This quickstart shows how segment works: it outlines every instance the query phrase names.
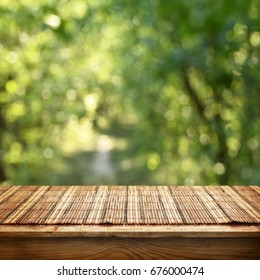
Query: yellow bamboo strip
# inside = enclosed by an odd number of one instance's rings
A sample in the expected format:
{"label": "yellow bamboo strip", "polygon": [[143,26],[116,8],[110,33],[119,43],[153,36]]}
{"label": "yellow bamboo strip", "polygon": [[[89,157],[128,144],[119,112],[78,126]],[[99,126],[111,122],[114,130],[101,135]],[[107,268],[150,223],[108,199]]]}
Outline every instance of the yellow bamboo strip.
{"label": "yellow bamboo strip", "polygon": [[[6,194],[7,193],[14,190],[12,189],[14,188],[10,188],[9,186],[0,186],[0,203],[1,205],[1,200],[4,199],[4,198]],[[18,186],[17,186],[18,188],[20,187]]]}
{"label": "yellow bamboo strip", "polygon": [[13,187],[10,189],[12,189],[9,194],[5,196],[6,200],[2,200],[2,204],[0,206],[1,214],[2,212],[0,222],[2,222],[16,211],[16,209],[20,207],[23,204],[36,188],[37,187],[22,187],[17,189],[17,187]]}
{"label": "yellow bamboo strip", "polygon": [[229,186],[221,189],[225,190],[223,191],[229,195],[239,208],[240,209],[243,211],[251,218],[252,222],[256,222],[260,220],[260,213],[258,212],[248,203],[231,188]]}
{"label": "yellow bamboo strip", "polygon": [[164,186],[158,186],[158,190],[167,215],[167,218],[169,222],[169,224],[182,224],[183,222],[180,214],[177,208],[176,204],[173,199],[169,190],[168,187]]}
{"label": "yellow bamboo strip", "polygon": [[228,218],[228,217],[208,193],[205,187],[201,186],[193,186],[192,188],[196,193],[198,198],[205,203],[205,207],[214,219],[216,223],[228,223],[232,221]]}
{"label": "yellow bamboo strip", "polygon": [[250,186],[250,188],[256,192],[256,194],[257,192],[259,196],[260,194],[260,186]]}
{"label": "yellow bamboo strip", "polygon": [[13,224],[18,223],[19,219],[24,216],[25,216],[26,212],[32,207],[47,190],[47,188],[45,187],[38,187],[32,194],[32,195],[28,197],[28,200],[27,200],[17,208],[15,212],[10,215],[6,220],[4,220],[3,224]]}
{"label": "yellow bamboo strip", "polygon": [[207,187],[207,189],[211,194],[214,198],[214,200],[218,203],[221,208],[226,214],[233,222],[243,222],[248,223],[252,222],[252,219],[241,210],[232,199],[233,198],[226,193],[225,193],[223,189],[219,185],[218,187],[214,187],[210,186],[211,187]]}
{"label": "yellow bamboo strip", "polygon": [[106,206],[108,195],[108,186],[99,186],[98,189],[97,193],[94,197],[93,206],[93,208],[90,214],[88,223],[89,222],[91,224],[98,224],[102,223],[104,213],[106,210]]}
{"label": "yellow bamboo strip", "polygon": [[257,192],[254,191],[252,187],[248,186],[249,187],[243,186],[233,186],[233,189],[248,201],[250,205],[252,205],[259,213],[260,209],[260,193],[258,196]]}
{"label": "yellow bamboo strip", "polygon": [[63,214],[66,208],[67,204],[70,199],[70,195],[73,191],[75,187],[76,186],[72,186],[68,188],[60,199],[55,206],[55,207],[51,214],[47,217],[46,222],[48,224],[58,224],[60,220],[60,218]]}

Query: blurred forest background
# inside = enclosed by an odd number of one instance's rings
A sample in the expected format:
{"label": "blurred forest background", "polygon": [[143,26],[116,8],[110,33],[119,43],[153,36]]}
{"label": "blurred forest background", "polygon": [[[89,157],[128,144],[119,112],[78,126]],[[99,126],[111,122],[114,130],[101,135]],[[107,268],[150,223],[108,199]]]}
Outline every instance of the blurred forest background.
{"label": "blurred forest background", "polygon": [[260,0],[217,1],[207,0],[160,0],[139,1],[115,0],[0,0],[0,185],[37,184],[51,185],[58,184],[72,185],[81,184],[197,184],[259,184],[260,180],[260,118],[259,114],[260,102]]}

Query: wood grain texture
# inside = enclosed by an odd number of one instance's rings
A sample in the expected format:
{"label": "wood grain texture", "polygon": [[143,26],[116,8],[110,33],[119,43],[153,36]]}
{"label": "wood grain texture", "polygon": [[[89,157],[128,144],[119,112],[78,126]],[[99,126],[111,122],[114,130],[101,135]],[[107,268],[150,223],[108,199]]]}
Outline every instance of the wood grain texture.
{"label": "wood grain texture", "polygon": [[165,259],[169,259],[173,260],[178,259],[260,259],[260,238],[120,238],[116,237],[94,238],[84,238],[80,237],[66,238],[31,238],[25,237],[21,238],[5,237],[0,238],[0,259],[48,259],[52,260],[57,259],[86,259],[105,260],[109,259],[124,260],[154,259],[158,260]]}
{"label": "wood grain texture", "polygon": [[36,225],[38,226],[32,225],[0,225],[0,238],[3,237],[120,237],[139,238],[143,237],[147,238],[162,237],[171,237],[194,238],[198,237],[211,238],[217,238],[258,237],[260,238],[260,225],[254,225],[235,224],[231,225],[189,225],[167,226],[85,226],[65,225],[67,226]]}
{"label": "wood grain texture", "polygon": [[15,186],[10,188],[0,187],[0,259],[152,259],[260,259],[260,187],[239,187],[210,186],[206,187],[194,186],[145,186],[41,186]]}

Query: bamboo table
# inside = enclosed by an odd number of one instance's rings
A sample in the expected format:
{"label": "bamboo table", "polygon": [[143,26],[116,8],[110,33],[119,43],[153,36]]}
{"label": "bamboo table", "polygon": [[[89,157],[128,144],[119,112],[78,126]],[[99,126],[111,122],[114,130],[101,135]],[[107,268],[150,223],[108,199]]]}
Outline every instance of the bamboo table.
{"label": "bamboo table", "polygon": [[260,259],[260,187],[256,186],[204,186],[106,186],[15,186],[11,187],[0,187],[0,259]]}

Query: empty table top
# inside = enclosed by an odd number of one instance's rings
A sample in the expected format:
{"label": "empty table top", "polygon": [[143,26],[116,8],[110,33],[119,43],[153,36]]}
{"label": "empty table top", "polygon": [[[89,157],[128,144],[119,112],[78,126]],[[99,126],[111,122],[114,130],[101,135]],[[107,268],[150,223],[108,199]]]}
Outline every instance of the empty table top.
{"label": "empty table top", "polygon": [[206,225],[241,224],[260,224],[260,186],[254,186],[10,186],[0,186],[0,225],[93,225],[97,226],[112,225]]}

